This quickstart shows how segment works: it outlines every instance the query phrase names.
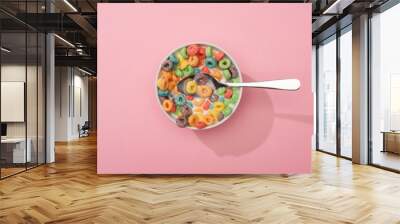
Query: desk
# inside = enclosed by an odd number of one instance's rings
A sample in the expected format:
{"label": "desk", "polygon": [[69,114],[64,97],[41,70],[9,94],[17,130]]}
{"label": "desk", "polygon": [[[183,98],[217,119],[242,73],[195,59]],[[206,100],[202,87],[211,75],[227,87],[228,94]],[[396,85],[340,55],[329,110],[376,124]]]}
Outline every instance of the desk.
{"label": "desk", "polygon": [[25,138],[8,138],[4,139],[1,139],[2,150],[1,155],[2,153],[2,159],[5,159],[6,163],[12,163],[16,164],[20,163],[31,162],[31,143],[32,143],[30,138],[28,138],[26,142],[28,143],[26,149],[27,149],[25,153]]}
{"label": "desk", "polygon": [[383,148],[382,152],[390,152],[398,154],[400,154],[400,132],[398,131],[383,131]]}

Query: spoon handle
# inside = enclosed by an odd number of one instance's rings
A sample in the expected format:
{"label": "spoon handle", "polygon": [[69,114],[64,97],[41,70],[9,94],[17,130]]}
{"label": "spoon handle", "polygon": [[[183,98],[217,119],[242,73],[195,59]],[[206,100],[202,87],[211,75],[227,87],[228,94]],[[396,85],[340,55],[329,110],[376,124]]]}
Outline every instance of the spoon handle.
{"label": "spoon handle", "polygon": [[300,81],[297,79],[284,79],[280,80],[263,81],[259,82],[253,82],[233,83],[223,83],[230,87],[245,87],[264,88],[270,89],[285,90],[292,90],[290,91],[298,90],[300,87]]}

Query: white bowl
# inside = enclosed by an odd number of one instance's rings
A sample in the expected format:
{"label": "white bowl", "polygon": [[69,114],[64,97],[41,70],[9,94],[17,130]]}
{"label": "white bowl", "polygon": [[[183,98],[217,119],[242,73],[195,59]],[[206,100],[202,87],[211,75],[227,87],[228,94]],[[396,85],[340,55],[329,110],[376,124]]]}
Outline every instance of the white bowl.
{"label": "white bowl", "polygon": [[[194,42],[196,43],[191,43],[183,45],[171,51],[162,61],[157,71],[155,83],[155,87],[156,97],[159,104],[160,108],[171,121],[176,125],[176,121],[174,117],[167,112],[162,108],[162,103],[158,95],[157,81],[162,67],[163,62],[168,59],[169,56],[184,47],[186,47],[190,45],[197,44],[203,46],[209,46],[213,48],[223,52],[230,59],[232,63],[236,68],[238,72],[238,77],[241,83],[242,81],[243,83],[242,75],[240,70],[237,64],[233,58],[223,49],[213,44],[206,43],[202,42]],[[220,125],[226,121],[233,115],[237,108],[240,103],[242,95],[242,88],[239,88],[239,96],[237,101],[235,105],[233,106],[231,114],[227,117],[225,117],[220,121],[218,121],[212,125],[208,126],[204,128],[200,129],[194,127],[188,126],[184,127],[186,128],[194,130],[204,130],[216,127]],[[181,127],[176,126],[179,128]]]}

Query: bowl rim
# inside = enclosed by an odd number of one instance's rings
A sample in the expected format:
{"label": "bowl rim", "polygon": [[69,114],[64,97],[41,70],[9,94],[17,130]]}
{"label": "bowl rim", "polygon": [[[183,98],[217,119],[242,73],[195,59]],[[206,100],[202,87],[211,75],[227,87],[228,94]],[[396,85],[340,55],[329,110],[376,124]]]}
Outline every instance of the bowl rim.
{"label": "bowl rim", "polygon": [[[161,110],[176,127],[176,120],[168,113],[162,108],[162,103],[158,95],[157,81],[159,77],[160,71],[161,71],[163,62],[168,59],[169,56],[180,49],[187,46],[195,44],[201,45],[205,45],[210,46],[216,49],[223,51],[223,53],[229,57],[229,58],[233,63],[238,71],[238,77],[241,83],[243,80],[242,74],[238,65],[233,57],[224,49],[214,44],[208,42],[204,42],[198,41],[200,42],[191,42],[184,44],[179,47],[175,48],[168,53],[166,57],[163,57],[163,58],[160,64],[156,73],[155,86],[155,93],[158,103],[159,106]],[[233,108],[231,114],[227,117],[225,118],[221,121],[219,121],[214,124],[201,129],[196,128],[188,126],[184,127],[184,128],[193,130],[198,131],[214,128],[226,122],[234,113],[237,109],[241,101],[242,96],[243,88],[238,87],[239,89],[239,96],[237,102]]]}

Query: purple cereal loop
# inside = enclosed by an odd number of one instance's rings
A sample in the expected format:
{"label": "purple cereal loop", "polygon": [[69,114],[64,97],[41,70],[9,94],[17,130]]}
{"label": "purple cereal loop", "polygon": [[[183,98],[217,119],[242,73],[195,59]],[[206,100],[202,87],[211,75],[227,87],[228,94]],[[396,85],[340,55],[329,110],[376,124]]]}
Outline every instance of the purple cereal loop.
{"label": "purple cereal loop", "polygon": [[219,96],[215,94],[211,96],[210,95],[210,100],[211,102],[215,102],[218,101],[219,97]]}
{"label": "purple cereal loop", "polygon": [[177,126],[182,128],[186,127],[187,123],[187,119],[184,117],[178,117],[176,120],[176,124]]}
{"label": "purple cereal loop", "polygon": [[191,106],[189,106],[185,104],[185,106],[184,104],[181,108],[181,111],[183,116],[186,117],[190,116],[192,113],[192,109],[189,107]]}
{"label": "purple cereal loop", "polygon": [[230,73],[231,73],[231,77],[233,78],[237,78],[239,74],[239,72],[235,66],[231,66],[229,69]]}
{"label": "purple cereal loop", "polygon": [[209,81],[208,77],[203,74],[204,73],[200,73],[196,75],[195,75],[194,79],[198,85],[206,85],[208,82]]}
{"label": "purple cereal loop", "polygon": [[163,62],[162,66],[162,70],[167,71],[171,71],[173,67],[173,62],[169,60],[167,60]]}

